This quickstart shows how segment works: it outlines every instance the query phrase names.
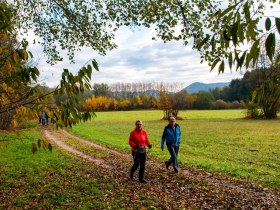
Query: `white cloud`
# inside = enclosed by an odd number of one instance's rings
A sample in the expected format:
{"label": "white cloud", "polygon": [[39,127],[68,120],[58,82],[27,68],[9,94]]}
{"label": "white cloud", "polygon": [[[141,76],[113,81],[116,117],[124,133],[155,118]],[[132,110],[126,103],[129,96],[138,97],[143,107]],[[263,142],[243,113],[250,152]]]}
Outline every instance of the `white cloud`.
{"label": "white cloud", "polygon": [[[197,51],[193,50],[190,46],[185,46],[180,42],[164,43],[161,41],[153,41],[152,38],[155,32],[151,29],[136,30],[122,29],[116,34],[116,42],[119,48],[108,52],[106,56],[100,56],[92,50],[88,48],[76,53],[75,58],[75,64],[70,64],[66,56],[63,62],[58,63],[57,65],[51,66],[46,63],[46,59],[43,57],[41,47],[33,45],[30,49],[38,61],[38,66],[42,72],[41,74],[40,81],[44,82],[51,87],[58,85],[63,67],[69,69],[72,73],[76,73],[79,69],[91,59],[95,58],[99,64],[100,68],[99,72],[94,71],[92,77],[92,83],[138,82],[168,82],[181,83],[186,86],[194,82],[202,82],[206,83],[221,82],[228,82],[233,79],[243,77],[240,73],[226,69],[224,74],[218,75],[217,70],[210,72],[210,68],[206,63],[200,64],[200,56]],[[30,40],[35,37],[31,34],[29,38]]]}

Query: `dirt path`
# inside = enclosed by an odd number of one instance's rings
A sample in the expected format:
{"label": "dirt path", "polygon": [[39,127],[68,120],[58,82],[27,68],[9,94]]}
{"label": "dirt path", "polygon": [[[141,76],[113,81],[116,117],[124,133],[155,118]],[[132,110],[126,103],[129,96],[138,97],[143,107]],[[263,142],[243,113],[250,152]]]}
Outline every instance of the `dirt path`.
{"label": "dirt path", "polygon": [[[189,168],[180,170],[180,174],[176,176],[164,169],[163,166],[154,160],[151,159],[147,161],[147,170],[146,175],[150,181],[148,185],[152,190],[157,191],[160,195],[163,191],[168,196],[174,196],[174,199],[179,200],[181,202],[189,202],[190,206],[207,208],[205,207],[209,206],[209,208],[219,206],[223,209],[227,208],[262,209],[280,209],[280,194],[272,190],[266,189],[249,182],[240,180],[235,180],[230,177],[210,173],[200,170]],[[51,132],[45,128],[44,132],[45,136],[52,142],[61,148],[68,151],[74,155],[90,161],[100,167],[108,169],[111,173],[115,174],[123,179],[127,179],[128,171],[132,161],[131,156],[102,146],[81,138],[74,136],[66,131],[60,132],[60,135],[76,141],[81,145],[85,145],[107,153],[109,156],[104,159],[100,158],[96,158],[91,154],[86,154],[73,146],[68,145],[59,135],[59,132]],[[175,181],[170,183],[170,176]],[[182,193],[186,197],[181,197]]]}

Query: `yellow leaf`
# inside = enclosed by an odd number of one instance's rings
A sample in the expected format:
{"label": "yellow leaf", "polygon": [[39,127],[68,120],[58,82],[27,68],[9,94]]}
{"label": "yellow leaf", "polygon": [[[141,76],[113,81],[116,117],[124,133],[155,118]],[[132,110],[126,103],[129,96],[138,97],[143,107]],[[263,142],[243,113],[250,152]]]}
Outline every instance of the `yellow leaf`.
{"label": "yellow leaf", "polygon": [[26,50],[22,50],[22,54],[25,61],[26,60],[28,59],[28,52],[27,54]]}
{"label": "yellow leaf", "polygon": [[14,52],[12,56],[15,63],[18,63],[20,60],[20,58],[17,52]]}

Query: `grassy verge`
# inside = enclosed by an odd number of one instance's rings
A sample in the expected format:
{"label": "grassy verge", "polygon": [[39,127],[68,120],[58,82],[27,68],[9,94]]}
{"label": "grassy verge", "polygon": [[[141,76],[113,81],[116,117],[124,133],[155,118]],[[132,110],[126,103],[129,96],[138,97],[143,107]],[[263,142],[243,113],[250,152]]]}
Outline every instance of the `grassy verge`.
{"label": "grassy verge", "polygon": [[142,206],[156,206],[161,203],[156,199],[145,198],[145,203],[141,201],[132,203],[127,195],[133,194],[133,190],[126,186],[123,181],[112,177],[109,173],[88,162],[75,158],[64,152],[54,148],[52,152],[46,151],[41,148],[33,155],[31,151],[31,142],[36,143],[37,139],[41,137],[40,130],[33,129],[22,132],[22,142],[18,140],[15,134],[11,133],[0,133],[0,139],[9,139],[9,141],[0,141],[0,209],[60,209],[63,205],[63,209],[123,209],[128,205],[132,209],[138,209]]}
{"label": "grassy verge", "polygon": [[[280,142],[278,137],[280,137],[279,120],[244,120],[244,115],[242,110],[223,110],[221,111],[183,111],[179,114],[186,119],[178,122],[181,126],[182,134],[182,138],[179,156],[179,162],[182,167],[192,166],[223,174],[227,174],[235,177],[247,179],[269,187],[280,188]],[[161,161],[168,159],[168,153],[166,149],[162,153],[159,147],[161,137],[163,129],[167,122],[160,120],[162,113],[161,111],[130,111],[126,112],[98,112],[97,117],[93,121],[73,127],[70,131],[78,136],[98,142],[112,148],[118,149],[127,152],[131,151],[128,142],[129,132],[134,128],[134,123],[136,119],[143,119],[143,127],[147,132],[150,140],[154,147],[148,154]]]}

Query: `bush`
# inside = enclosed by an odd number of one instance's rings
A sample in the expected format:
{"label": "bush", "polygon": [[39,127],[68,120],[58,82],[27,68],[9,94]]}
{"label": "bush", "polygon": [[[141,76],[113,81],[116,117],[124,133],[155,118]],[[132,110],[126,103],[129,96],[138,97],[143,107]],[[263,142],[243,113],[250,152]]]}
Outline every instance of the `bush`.
{"label": "bush", "polygon": [[259,107],[254,102],[250,101],[247,106],[246,118],[259,118],[261,116],[261,112],[259,111]]}
{"label": "bush", "polygon": [[214,102],[211,102],[211,108],[214,109],[228,109],[229,107],[228,103],[227,103],[224,101],[220,99]]}
{"label": "bush", "polygon": [[242,100],[240,103],[238,101],[234,101],[228,105],[231,107],[229,108],[234,109],[240,109],[245,108],[245,104]]}

